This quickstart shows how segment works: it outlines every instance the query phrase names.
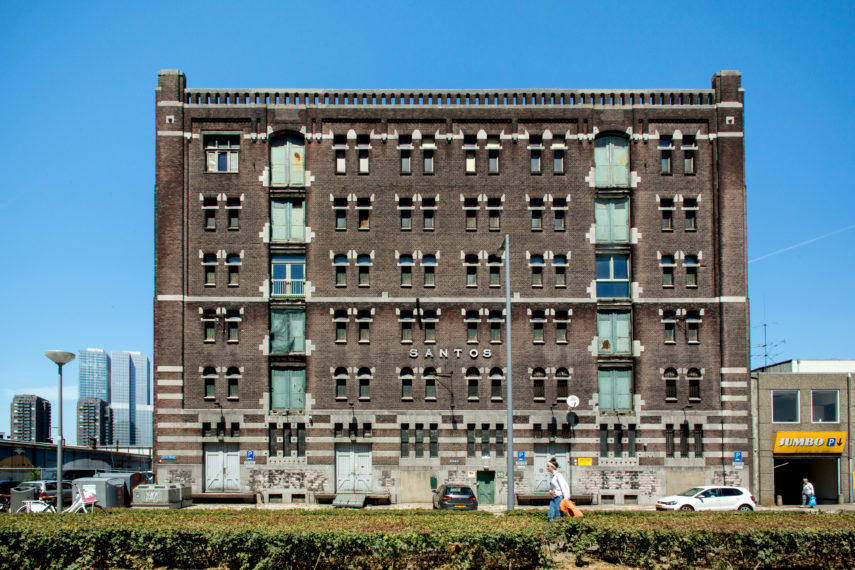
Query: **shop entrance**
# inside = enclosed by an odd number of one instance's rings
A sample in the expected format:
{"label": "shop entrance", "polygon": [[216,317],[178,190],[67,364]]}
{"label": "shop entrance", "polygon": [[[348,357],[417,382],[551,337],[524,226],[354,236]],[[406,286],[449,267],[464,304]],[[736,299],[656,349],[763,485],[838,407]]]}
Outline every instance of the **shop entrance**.
{"label": "shop entrance", "polygon": [[774,461],[774,497],[781,496],[784,505],[801,505],[801,497],[802,479],[806,477],[812,482],[815,488],[817,503],[822,504],[837,504],[840,491],[839,484],[839,457],[791,456],[775,456]]}

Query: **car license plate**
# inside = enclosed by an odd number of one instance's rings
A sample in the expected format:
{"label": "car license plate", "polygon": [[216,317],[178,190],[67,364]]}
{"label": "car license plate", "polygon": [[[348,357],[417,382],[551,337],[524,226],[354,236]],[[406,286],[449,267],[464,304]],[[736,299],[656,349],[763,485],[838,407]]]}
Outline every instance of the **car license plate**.
{"label": "car license plate", "polygon": [[465,510],[466,506],[467,505],[455,505],[455,508],[464,508]]}

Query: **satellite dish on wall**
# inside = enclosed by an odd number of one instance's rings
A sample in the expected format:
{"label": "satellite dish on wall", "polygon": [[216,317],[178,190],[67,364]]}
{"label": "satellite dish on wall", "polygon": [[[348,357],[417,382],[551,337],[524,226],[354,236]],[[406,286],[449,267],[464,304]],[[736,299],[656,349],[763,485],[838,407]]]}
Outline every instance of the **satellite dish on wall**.
{"label": "satellite dish on wall", "polygon": [[568,408],[572,409],[578,406],[580,402],[578,396],[574,395],[569,395],[566,400],[566,401]]}

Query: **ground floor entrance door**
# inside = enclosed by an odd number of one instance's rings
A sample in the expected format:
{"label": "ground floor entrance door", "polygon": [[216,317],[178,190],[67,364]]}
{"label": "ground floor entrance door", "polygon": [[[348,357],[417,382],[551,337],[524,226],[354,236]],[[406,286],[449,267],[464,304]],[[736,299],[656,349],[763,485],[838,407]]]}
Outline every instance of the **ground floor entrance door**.
{"label": "ground floor entrance door", "polygon": [[205,492],[238,492],[240,488],[240,470],[239,443],[218,443],[216,444],[205,444],[204,450],[205,462]]}
{"label": "ground floor entrance door", "polygon": [[821,504],[837,504],[840,491],[840,459],[836,457],[775,455],[774,460],[774,496],[781,496],[783,505],[800,505],[803,479],[808,478],[814,486],[817,502]]}
{"label": "ground floor entrance door", "polygon": [[336,493],[366,493],[371,491],[372,485],[372,464],[371,445],[360,443],[336,444]]}
{"label": "ground floor entrance door", "polygon": [[568,444],[547,443],[549,444],[535,444],[533,488],[531,492],[546,493],[550,492],[550,481],[551,477],[546,468],[547,461],[554,456],[558,463],[560,470],[570,484],[568,461],[569,457],[569,448]]}
{"label": "ground floor entrance door", "polygon": [[476,473],[477,489],[477,499],[479,504],[494,504],[495,500],[495,471],[479,471]]}

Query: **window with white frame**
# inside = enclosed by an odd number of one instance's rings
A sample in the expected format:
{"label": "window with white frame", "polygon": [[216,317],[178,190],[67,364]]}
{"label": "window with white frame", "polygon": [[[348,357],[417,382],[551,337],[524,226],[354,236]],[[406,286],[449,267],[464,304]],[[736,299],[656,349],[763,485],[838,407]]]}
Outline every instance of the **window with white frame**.
{"label": "window with white frame", "polygon": [[232,253],[227,255],[226,260],[228,287],[235,287],[239,286],[239,274],[241,263],[241,258],[239,254]]}
{"label": "window with white frame", "polygon": [[207,287],[212,287],[216,285],[216,271],[218,262],[217,255],[213,253],[203,254],[202,262],[204,277],[204,285]]}
{"label": "window with white frame", "polygon": [[695,154],[697,150],[695,136],[691,135],[684,135],[682,140],[681,149],[683,151],[684,161],[683,174],[695,174]]}
{"label": "window with white frame", "polygon": [[487,199],[488,226],[488,231],[499,231],[501,228],[502,199],[497,197]]}
{"label": "window with white frame", "polygon": [[686,338],[688,343],[692,344],[696,344],[700,342],[699,335],[699,330],[701,322],[701,314],[699,310],[690,310],[686,312]]}
{"label": "window with white frame", "polygon": [[598,406],[600,410],[632,410],[632,373],[631,369],[616,368],[602,368],[598,370]]}
{"label": "window with white frame", "polygon": [[229,231],[235,231],[240,229],[240,211],[242,208],[242,202],[240,197],[227,197],[226,202],[226,208],[228,228]]}
{"label": "window with white frame", "polygon": [[434,154],[436,149],[434,137],[432,136],[423,136],[422,139],[421,146],[423,157],[423,174],[434,174]]}
{"label": "window with white frame", "polygon": [[404,254],[399,256],[398,263],[400,270],[400,285],[403,287],[412,287],[413,283],[412,279],[413,277],[413,256],[409,254]]}
{"label": "window with white frame", "polygon": [[684,259],[684,268],[686,275],[686,287],[693,288],[698,287],[698,273],[700,265],[698,255],[686,255]]}
{"label": "window with white frame", "polygon": [[502,258],[497,255],[493,254],[488,256],[487,263],[488,267],[489,281],[489,287],[501,287],[501,278]]}
{"label": "window with white frame", "polygon": [[663,374],[663,378],[665,382],[665,391],[666,401],[678,401],[678,396],[677,384],[678,380],[678,371],[674,368],[666,368]]}
{"label": "window with white frame", "polygon": [[811,391],[811,397],[812,423],[839,423],[839,418],[838,408],[839,406],[839,391],[831,389],[816,389]]}
{"label": "window with white frame", "polygon": [[662,317],[661,322],[663,323],[664,331],[664,342],[667,344],[672,344],[676,343],[676,326],[677,322],[675,310],[664,310],[662,313]]}
{"label": "window with white frame", "polygon": [[503,371],[499,368],[492,368],[489,373],[491,390],[491,401],[502,401],[503,397],[503,388],[502,388],[504,376]]}
{"label": "window with white frame", "polygon": [[562,254],[553,255],[554,282],[554,286],[558,288],[563,288],[567,286],[567,269],[568,267],[567,256]]}
{"label": "window with white frame", "polygon": [[229,367],[226,372],[227,392],[227,400],[239,400],[239,386],[241,375],[239,368],[235,367]]}
{"label": "window with white frame", "polygon": [[366,254],[359,254],[356,259],[357,271],[357,275],[358,279],[357,283],[359,287],[370,287],[370,267],[372,266],[370,255]]}
{"label": "window with white frame", "polygon": [[625,298],[629,297],[629,256],[624,254],[614,254],[610,255],[596,255],[596,294],[598,298]]}
{"label": "window with white frame", "polygon": [[270,139],[270,181],[272,187],[303,187],[305,183],[305,141],[301,135],[293,134],[280,135]]}
{"label": "window with white frame", "polygon": [[273,255],[271,261],[271,297],[301,298],[305,296],[305,256],[301,255]]}
{"label": "window with white frame", "polygon": [[305,240],[305,205],[303,199],[273,199],[271,202],[271,241],[292,241],[301,242]]}
{"label": "window with white frame", "polygon": [[532,331],[533,335],[532,339],[534,344],[541,344],[545,342],[545,328],[546,320],[545,311],[541,310],[533,310],[531,313],[530,320],[532,327]]}
{"label": "window with white frame", "polygon": [[342,401],[347,399],[347,389],[348,373],[347,369],[343,367],[339,367],[334,371],[335,395],[336,400]]}
{"label": "window with white frame", "polygon": [[479,205],[478,198],[471,197],[469,198],[465,198],[463,202],[463,206],[465,222],[465,231],[477,231],[477,219],[480,206]]}
{"label": "window with white frame", "polygon": [[625,188],[629,186],[629,142],[627,138],[616,136],[603,136],[596,139],[595,144],[595,183],[598,188],[614,187]]}
{"label": "window with white frame", "polygon": [[372,203],[371,198],[365,197],[357,198],[356,206],[358,222],[357,227],[359,231],[366,231],[370,229],[370,216],[372,208]]}
{"label": "window with white frame", "polygon": [[543,216],[545,207],[543,198],[531,197],[529,200],[529,207],[531,218],[531,227],[532,231],[543,231]]}
{"label": "window with white frame", "polygon": [[599,354],[630,354],[632,341],[631,326],[631,313],[628,311],[618,311],[598,311],[597,316],[597,334],[598,336]]}
{"label": "window with white frame", "polygon": [[400,151],[400,170],[401,174],[411,174],[412,170],[412,154],[413,148],[411,135],[400,135],[399,138],[398,150]]}
{"label": "window with white frame", "polygon": [[567,344],[569,341],[569,335],[570,313],[568,309],[557,309],[554,314],[553,320],[556,326],[556,344]]}
{"label": "window with white frame", "polygon": [[211,231],[216,230],[216,217],[218,209],[218,201],[217,197],[205,197],[202,204],[204,219],[204,229],[207,231]]}
{"label": "window with white frame", "polygon": [[696,231],[698,228],[697,224],[698,204],[698,199],[694,197],[684,197],[682,207],[684,212],[685,222],[685,231]]}
{"label": "window with white frame", "polygon": [[412,231],[413,215],[413,199],[410,197],[401,197],[398,202],[398,207],[400,219],[400,229],[403,231]]}
{"label": "window with white frame", "polygon": [[216,314],[215,309],[204,309],[201,317],[203,332],[203,342],[210,343],[216,342],[216,329],[218,320],[218,316]]}
{"label": "window with white frame", "polygon": [[347,343],[347,328],[349,320],[349,317],[346,309],[336,309],[333,314],[333,320],[335,332],[335,343]]}
{"label": "window with white frame", "polygon": [[436,256],[431,254],[423,255],[421,262],[423,270],[423,283],[425,287],[435,287],[436,283],[436,267],[437,263]]}
{"label": "window with white frame", "polygon": [[662,231],[672,231],[674,228],[674,213],[675,207],[673,198],[660,198],[658,207],[660,212],[660,227]]}
{"label": "window with white frame", "polygon": [[671,135],[661,135],[659,139],[659,143],[658,145],[660,153],[660,172],[663,174],[671,174],[672,170],[672,154],[673,150],[672,139]]}
{"label": "window with white frame", "polygon": [[423,229],[426,231],[431,231],[435,230],[436,206],[436,198],[422,198],[421,206],[423,217]]}
{"label": "window with white frame", "polygon": [[533,397],[534,401],[545,401],[546,397],[546,392],[545,388],[546,380],[546,373],[544,369],[539,367],[532,370],[531,377],[533,392]]}
{"label": "window with white frame", "polygon": [[674,287],[674,273],[676,265],[675,260],[673,255],[662,255],[660,261],[660,265],[662,273],[662,283],[663,287],[671,288]]}
{"label": "window with white frame", "polygon": [[464,141],[463,145],[465,165],[465,174],[476,174],[476,168],[477,142],[476,135],[464,135]]}
{"label": "window with white frame", "polygon": [[772,423],[800,423],[800,394],[799,390],[771,390],[771,396],[772,418]]}
{"label": "window with white frame", "polygon": [[597,198],[595,205],[595,213],[596,239],[597,243],[625,243],[629,241],[629,198]]}
{"label": "window with white frame", "polygon": [[371,371],[367,368],[360,368],[357,375],[358,385],[358,396],[360,400],[370,400],[371,395],[370,393]]}
{"label": "window with white frame", "polygon": [[340,197],[333,199],[334,224],[335,230],[340,231],[346,230],[347,226],[347,217],[348,203],[347,198]]}
{"label": "window with white frame", "polygon": [[480,372],[476,367],[472,367],[466,370],[465,376],[467,387],[467,399],[470,401],[475,401],[479,400],[479,388]]}
{"label": "window with white frame", "polygon": [[358,170],[359,174],[369,174],[369,152],[371,148],[370,143],[369,135],[357,135],[357,144]]}
{"label": "window with white frame", "polygon": [[699,402],[701,399],[701,386],[702,374],[700,369],[694,368],[690,368],[686,374],[689,390],[689,402]]}
{"label": "window with white frame", "polygon": [[216,399],[216,380],[218,375],[216,369],[213,367],[205,367],[202,372],[204,391],[204,399]]}
{"label": "window with white frame", "polygon": [[529,263],[531,272],[531,283],[532,287],[543,287],[543,279],[544,259],[542,255],[531,255]]}
{"label": "window with white frame", "polygon": [[425,388],[425,400],[431,401],[435,401],[437,392],[436,389],[437,382],[436,369],[429,367],[424,370],[422,375],[424,380]]}
{"label": "window with white frame", "polygon": [[414,374],[412,369],[407,367],[402,369],[399,376],[399,380],[401,385],[401,399],[405,401],[413,401],[413,388]]}
{"label": "window with white frame", "polygon": [[240,310],[236,309],[228,309],[225,315],[226,339],[227,343],[235,343],[239,342],[239,327],[242,320]]}
{"label": "window with white frame", "polygon": [[490,343],[499,344],[502,342],[502,337],[501,332],[504,319],[501,310],[491,310],[488,315],[488,319],[490,334]]}
{"label": "window with white frame", "polygon": [[399,319],[401,334],[400,336],[402,344],[411,344],[413,341],[413,331],[415,320],[413,311],[409,310],[402,310],[399,315]]}
{"label": "window with white frame", "polygon": [[336,254],[333,259],[333,263],[335,276],[335,287],[347,287],[347,274],[348,264],[349,264],[347,255],[343,254]]}
{"label": "window with white frame", "polygon": [[478,287],[478,281],[477,277],[478,273],[479,260],[477,254],[467,254],[464,258],[465,280],[466,287]]}
{"label": "window with white frame", "polygon": [[570,374],[568,369],[562,367],[557,369],[555,372],[556,388],[556,400],[564,402],[569,395],[569,388]]}
{"label": "window with white frame", "polygon": [[333,145],[334,155],[334,168],[336,174],[346,174],[346,159],[347,141],[345,135],[334,135],[334,141]]}
{"label": "window with white frame", "polygon": [[486,146],[488,155],[488,174],[499,174],[499,156],[501,148],[499,137],[498,135],[488,137]]}
{"label": "window with white frame", "polygon": [[203,136],[206,155],[207,172],[238,172],[239,155],[240,145],[240,134],[211,134]]}
{"label": "window with white frame", "polygon": [[552,202],[553,218],[553,227],[554,231],[566,231],[566,222],[568,206],[567,205],[567,199],[562,197],[555,197]]}
{"label": "window with white frame", "polygon": [[427,344],[433,344],[437,341],[436,333],[438,318],[438,314],[436,310],[423,310],[422,319],[422,323],[424,334],[424,342]]}
{"label": "window with white frame", "polygon": [[563,136],[554,136],[551,148],[553,155],[553,174],[559,175],[564,174],[565,168],[565,154],[566,150],[565,139]]}
{"label": "window with white frame", "polygon": [[464,317],[464,321],[466,329],[466,335],[467,343],[473,344],[478,342],[478,327],[480,320],[480,316],[478,310],[466,310]]}
{"label": "window with white frame", "polygon": [[358,343],[370,343],[370,326],[373,320],[371,315],[371,311],[367,309],[357,311],[356,321],[357,325],[358,339]]}
{"label": "window with white frame", "polygon": [[542,151],[543,153],[542,139],[542,135],[530,135],[530,143],[528,147],[530,151],[530,172],[533,174],[540,174],[542,171]]}

